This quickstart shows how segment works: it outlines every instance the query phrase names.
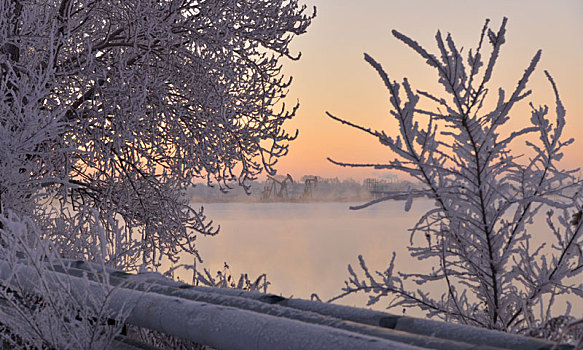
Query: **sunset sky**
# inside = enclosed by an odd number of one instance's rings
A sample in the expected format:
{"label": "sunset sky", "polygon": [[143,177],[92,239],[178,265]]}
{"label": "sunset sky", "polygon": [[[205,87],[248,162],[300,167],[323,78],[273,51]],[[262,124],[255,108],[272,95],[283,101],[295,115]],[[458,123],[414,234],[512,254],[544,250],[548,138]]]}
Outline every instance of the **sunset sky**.
{"label": "sunset sky", "polygon": [[288,95],[287,103],[293,104],[298,99],[301,106],[296,118],[287,124],[288,130],[299,129],[299,138],[290,145],[290,154],[278,163],[278,174],[291,173],[295,178],[305,174],[344,178],[351,177],[359,179],[380,173],[370,169],[351,169],[338,167],[328,162],[326,157],[348,162],[382,162],[393,157],[377,140],[354,129],[339,124],[326,116],[326,111],[353,122],[376,129],[383,129],[390,135],[396,135],[396,122],[389,114],[388,94],[376,72],[363,59],[363,52],[368,53],[380,63],[392,79],[400,81],[407,76],[414,89],[427,90],[439,94],[444,90],[436,82],[437,73],[425,64],[423,59],[393,36],[390,31],[395,29],[419,42],[424,48],[433,53],[437,52],[434,37],[438,29],[445,35],[450,32],[459,47],[464,46],[464,59],[468,49],[476,47],[485,18],[491,19],[490,27],[496,32],[505,16],[509,18],[506,39],[490,87],[492,97],[499,86],[511,93],[538,48],[543,50],[542,58],[529,84],[534,93],[511,113],[511,121],[518,127],[528,122],[530,117],[528,102],[532,101],[534,105],[547,104],[554,112],[554,101],[551,88],[544,76],[544,69],[549,70],[558,85],[560,95],[567,110],[567,136],[580,139],[566,150],[563,166],[569,168],[583,166],[583,39],[583,0],[500,0],[496,1],[428,0],[303,0],[308,6],[317,5],[318,15],[306,34],[296,38],[292,45],[294,50],[303,52],[299,62],[285,62],[285,74],[294,76],[294,82]]}

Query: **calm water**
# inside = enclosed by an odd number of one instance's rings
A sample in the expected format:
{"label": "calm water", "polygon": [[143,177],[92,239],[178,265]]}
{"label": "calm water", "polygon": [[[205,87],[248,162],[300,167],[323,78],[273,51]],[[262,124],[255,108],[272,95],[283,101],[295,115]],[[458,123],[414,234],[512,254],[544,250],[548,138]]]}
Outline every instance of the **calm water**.
{"label": "calm water", "polygon": [[[357,211],[347,209],[351,203],[210,203],[204,205],[207,215],[221,225],[220,235],[213,237],[199,237],[198,247],[204,262],[203,266],[209,268],[213,273],[222,269],[224,261],[229,264],[234,277],[245,271],[253,279],[265,272],[271,284],[268,291],[272,293],[309,299],[311,293],[317,293],[324,301],[339,294],[348,276],[347,264],[358,265],[358,255],[363,254],[371,270],[385,270],[393,252],[397,251],[396,270],[407,272],[431,271],[431,263],[418,261],[410,257],[407,250],[410,237],[408,230],[424,212],[433,206],[433,200],[417,199],[408,213],[404,211],[404,201],[388,201]],[[340,303],[364,307],[368,298],[364,295],[343,298]],[[389,299],[375,305],[375,309],[384,309],[388,303]],[[421,313],[410,310],[408,314],[421,316]],[[420,234],[417,238],[422,244],[426,239]]]}
{"label": "calm water", "polygon": [[[222,268],[224,261],[229,264],[233,273],[246,272],[253,278],[265,272],[271,284],[268,291],[272,293],[303,298],[309,298],[312,293],[316,293],[324,300],[339,294],[348,276],[347,264],[358,264],[358,255],[363,254],[370,268],[385,269],[393,251],[397,251],[397,263],[403,271],[414,271],[420,264],[409,257],[406,248],[409,244],[408,228],[412,227],[418,217],[434,204],[431,200],[415,200],[411,212],[405,213],[403,201],[389,201],[357,211],[347,209],[351,203],[330,202],[296,203],[209,203],[204,205],[208,215],[221,225],[220,235],[213,237],[199,237],[198,248],[204,260],[204,266],[210,269],[213,273]],[[362,295],[343,299],[342,303],[364,307],[367,297]],[[381,309],[387,304],[378,304]]]}

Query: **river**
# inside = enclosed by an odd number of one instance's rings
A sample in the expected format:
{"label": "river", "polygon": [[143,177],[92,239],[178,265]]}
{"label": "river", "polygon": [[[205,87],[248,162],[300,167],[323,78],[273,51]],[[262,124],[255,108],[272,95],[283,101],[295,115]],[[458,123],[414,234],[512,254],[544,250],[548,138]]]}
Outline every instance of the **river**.
{"label": "river", "polygon": [[[235,278],[242,272],[247,272],[252,279],[265,272],[271,284],[268,292],[288,297],[309,298],[312,293],[317,293],[324,301],[341,293],[344,282],[348,277],[347,264],[358,265],[358,255],[362,254],[371,270],[383,270],[387,268],[393,251],[397,252],[396,270],[404,272],[430,271],[431,263],[418,261],[410,257],[408,251],[410,235],[408,231],[422,214],[435,204],[431,199],[416,199],[410,211],[404,212],[405,201],[386,201],[361,210],[349,210],[349,206],[356,203],[331,202],[289,203],[284,202],[266,203],[245,203],[237,202],[204,204],[206,214],[222,227],[218,236],[212,237],[198,237],[198,249],[204,261],[203,266],[215,273],[223,267],[225,261],[230,267]],[[367,295],[347,296],[338,302],[361,307],[366,305]],[[374,305],[375,309],[384,309],[391,299],[387,298]],[[408,315],[422,316],[421,311],[407,310]],[[418,238],[422,244],[426,239],[420,234]]]}

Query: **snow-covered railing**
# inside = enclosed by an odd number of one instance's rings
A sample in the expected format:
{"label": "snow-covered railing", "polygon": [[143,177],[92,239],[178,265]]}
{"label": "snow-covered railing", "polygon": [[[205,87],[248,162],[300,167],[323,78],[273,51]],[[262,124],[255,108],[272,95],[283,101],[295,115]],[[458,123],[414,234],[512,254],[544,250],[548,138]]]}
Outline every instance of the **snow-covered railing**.
{"label": "snow-covered railing", "polygon": [[[552,349],[555,344],[551,342],[479,328],[401,316],[371,310],[298,299],[289,299],[275,295],[231,289],[224,289],[193,286],[170,280],[156,273],[147,273],[135,275],[109,269],[82,261],[66,261],[64,266],[55,266],[48,280],[66,282],[71,286],[72,294],[81,296],[90,293],[98,297],[100,293],[113,293],[106,306],[113,315],[122,308],[131,308],[127,323],[221,349],[440,349]],[[0,260],[0,278],[7,280],[15,274],[20,282],[33,288],[36,281],[30,267],[22,263],[13,271],[6,262]],[[94,280],[108,278],[110,285],[106,289]],[[137,348],[125,343],[117,342],[119,348]],[[556,349],[572,349],[567,345],[561,345]],[[89,276],[89,282],[83,276]]]}

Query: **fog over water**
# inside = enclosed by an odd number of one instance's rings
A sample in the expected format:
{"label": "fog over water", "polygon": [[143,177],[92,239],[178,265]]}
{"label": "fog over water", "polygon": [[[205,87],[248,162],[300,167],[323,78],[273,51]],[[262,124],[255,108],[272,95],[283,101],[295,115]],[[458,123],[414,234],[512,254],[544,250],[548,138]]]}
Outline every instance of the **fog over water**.
{"label": "fog over water", "polygon": [[[419,261],[410,257],[408,250],[410,235],[408,231],[420,216],[435,204],[432,199],[415,199],[410,212],[404,212],[405,201],[386,201],[361,210],[349,210],[348,206],[363,203],[325,202],[291,203],[287,202],[251,202],[204,203],[206,214],[222,226],[219,235],[212,237],[198,237],[198,249],[204,261],[203,267],[209,268],[214,275],[227,262],[234,277],[238,278],[239,273],[246,272],[252,280],[264,272],[271,283],[268,292],[284,296],[308,299],[312,293],[317,293],[324,301],[339,294],[348,276],[347,264],[358,265],[358,255],[362,254],[371,270],[383,270],[387,268],[393,251],[397,251],[396,270],[404,272],[431,271],[431,266],[438,261]],[[339,303],[362,307],[366,306],[367,295],[361,294],[340,299]],[[541,219],[541,224],[535,223],[533,232],[542,239],[547,229]],[[383,309],[388,305],[390,297],[375,304],[374,309]],[[422,286],[424,291],[436,291],[435,297],[441,294],[441,288]],[[420,233],[414,240],[420,244],[425,243],[425,237]],[[407,310],[407,315],[422,316],[421,311]],[[574,312],[583,312],[583,307],[574,305]],[[400,309],[389,312],[401,313]],[[192,277],[184,275],[187,281]]]}

